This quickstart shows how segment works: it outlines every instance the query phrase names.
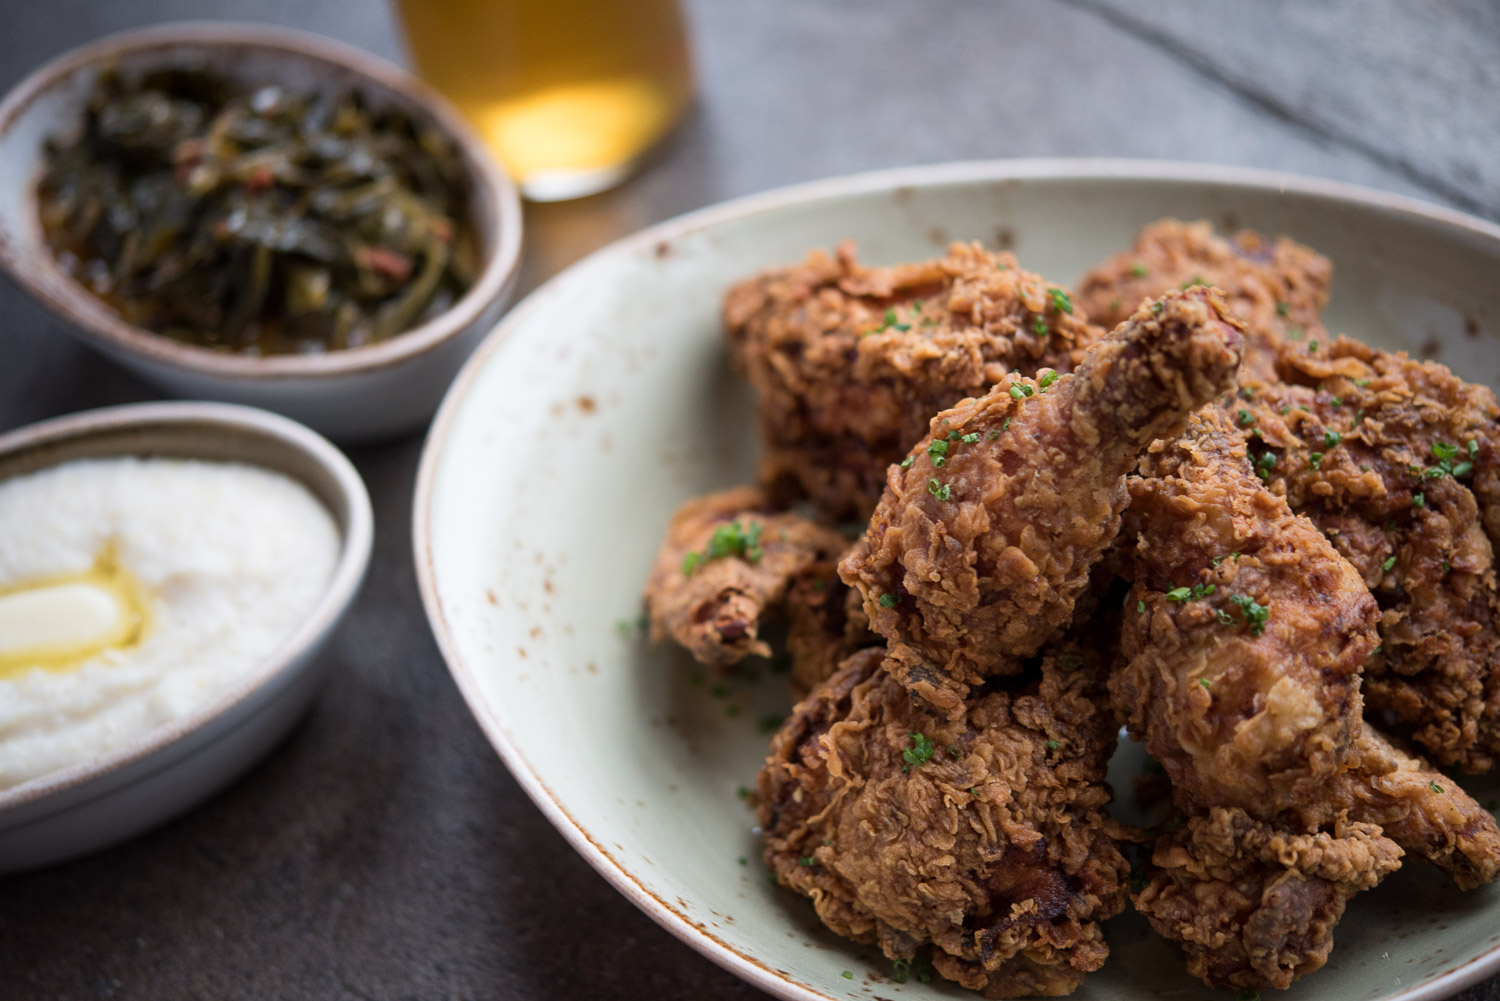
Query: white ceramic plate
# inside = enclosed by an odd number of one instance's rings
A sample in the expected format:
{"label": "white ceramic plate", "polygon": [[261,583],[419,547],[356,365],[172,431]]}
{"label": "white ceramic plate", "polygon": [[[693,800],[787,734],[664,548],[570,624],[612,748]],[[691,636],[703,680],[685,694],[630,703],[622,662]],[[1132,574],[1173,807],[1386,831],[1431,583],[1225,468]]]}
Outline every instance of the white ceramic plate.
{"label": "white ceramic plate", "polygon": [[[616,624],[636,617],[648,567],[673,508],[690,495],[752,478],[757,447],[749,389],[730,373],[720,334],[719,301],[729,283],[848,236],[858,239],[863,259],[877,263],[932,256],[952,238],[1013,246],[1025,267],[1070,283],[1095,262],[1127,246],[1141,225],[1167,214],[1290,235],[1327,253],[1337,266],[1327,325],[1382,346],[1426,349],[1469,379],[1500,386],[1500,228],[1451,211],[1350,186],[1238,169],[1116,161],[1011,161],[905,169],[816,183],[726,204],[671,221],[604,249],[558,276],[510,313],[460,375],[441,409],[423,457],[414,509],[416,561],[428,616],[460,688],[502,758],[548,817],[598,870],[650,916],[715,961],[773,994],[788,998],[969,995],[949,985],[892,982],[879,954],[821,931],[803,900],[767,884],[751,816],[735,790],[751,783],[768,742],[757,721],[788,706],[780,677],[716,696],[684,657]],[[1500,890],[1460,894],[1431,872],[1414,865],[1352,903],[1328,966],[1287,993],[1295,999],[1441,998],[1500,969]],[[1128,913],[1107,926],[1113,957],[1075,996],[1082,998],[1202,998],[1177,952]]]}

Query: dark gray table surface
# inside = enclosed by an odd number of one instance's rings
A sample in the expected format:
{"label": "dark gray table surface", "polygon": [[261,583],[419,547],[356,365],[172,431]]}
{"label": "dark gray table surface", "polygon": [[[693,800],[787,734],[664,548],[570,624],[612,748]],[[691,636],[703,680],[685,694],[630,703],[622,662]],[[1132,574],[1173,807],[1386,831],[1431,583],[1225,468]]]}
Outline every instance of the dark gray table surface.
{"label": "dark gray table surface", "polygon": [[[650,998],[752,998],[756,992],[656,927],[580,860],[529,801],[489,747],[449,679],[420,610],[407,527],[420,437],[352,452],[374,499],[378,531],[369,581],[329,651],[332,679],[306,720],[263,765],[186,817],[115,849],[46,871],[0,880],[0,998]],[[694,0],[689,10],[699,74],[699,101],[688,120],[627,185],[589,200],[526,208],[523,293],[593,248],[650,223],[715,201],[796,181],[885,166],[972,158],[1069,155],[1159,157],[1261,166],[1356,181],[1500,218],[1500,7],[1489,0],[1329,0],[981,2],[977,0]],[[263,20],[311,29],[401,60],[398,28],[381,0],[0,0],[0,90],[57,53],[110,31],[189,16]],[[47,313],[0,283],[0,428],[156,393],[68,339]],[[1469,990],[1464,999],[1500,999],[1500,978]]]}

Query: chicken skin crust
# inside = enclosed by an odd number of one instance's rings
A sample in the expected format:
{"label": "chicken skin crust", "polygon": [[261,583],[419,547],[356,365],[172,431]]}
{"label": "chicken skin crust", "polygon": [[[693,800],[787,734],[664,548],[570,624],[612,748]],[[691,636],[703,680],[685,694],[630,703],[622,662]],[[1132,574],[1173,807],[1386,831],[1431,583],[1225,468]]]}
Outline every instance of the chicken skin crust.
{"label": "chicken skin crust", "polygon": [[1490,389],[1461,381],[1445,367],[1340,339],[1331,344],[1288,347],[1278,359],[1279,381],[1247,381],[1231,409],[1270,488],[1284,494],[1292,509],[1310,518],[1359,572],[1381,606],[1380,651],[1365,668],[1365,698],[1373,719],[1414,741],[1438,763],[1476,773],[1493,769],[1500,746],[1500,605],[1494,556],[1500,541],[1500,407]]}
{"label": "chicken skin crust", "polygon": [[1424,761],[1399,749],[1386,737],[1367,724],[1361,730],[1350,755],[1349,767],[1328,783],[1319,799],[1297,810],[1295,817],[1306,829],[1328,828],[1343,817],[1355,822],[1375,824],[1412,859],[1437,867],[1464,890],[1495,880],[1500,873],[1500,829],[1493,815],[1450,779]]}
{"label": "chicken skin crust", "polygon": [[1222,409],[1209,407],[1194,416],[1180,438],[1157,444],[1141,464],[1142,476],[1131,481],[1131,503],[1126,519],[1128,571],[1134,582],[1124,613],[1118,667],[1110,678],[1110,695],[1129,731],[1167,771],[1178,807],[1193,815],[1217,806],[1235,807],[1264,820],[1320,797],[1325,784],[1344,767],[1361,722],[1360,669],[1378,643],[1375,626],[1378,608],[1357,572],[1307,519],[1294,515],[1253,473],[1238,431]]}
{"label": "chicken skin crust", "polygon": [[872,628],[891,641],[896,674],[940,710],[961,715],[966,686],[1014,669],[1015,658],[1029,656],[1070,619],[1092,569],[1115,537],[1128,496],[1126,476],[1152,440],[1175,432],[1191,412],[1233,386],[1239,359],[1240,329],[1214,291],[1195,287],[1148,305],[1088,351],[1072,376],[1009,377],[981,399],[967,400],[931,419],[931,434],[913,449],[905,465],[891,467],[884,496],[865,534],[839,566],[842,578],[860,589]]}
{"label": "chicken skin crust", "polygon": [[929,417],[963,398],[981,394],[1011,371],[1072,370],[1076,353],[1103,335],[1075,306],[1066,288],[1020,268],[1009,253],[992,254],[976,244],[954,244],[942,259],[870,268],[857,263],[853,242],[845,242],[833,256],[814,251],[803,263],[769,271],[729,289],[722,308],[732,360],[756,390],[765,456],[759,477],[779,502],[805,495],[830,518],[866,519],[881,495],[886,468],[925,434]]}
{"label": "chicken skin crust", "polygon": [[1217,807],[1187,819],[1185,826],[1156,840],[1146,888],[1133,895],[1134,903],[1159,933],[1182,944],[1189,957],[1189,971],[1213,987],[1281,988],[1322,966],[1331,950],[1333,930],[1352,894],[1372,887],[1401,864],[1402,857],[1436,866],[1465,891],[1500,875],[1500,831],[1493,817],[1451,780],[1398,748],[1368,725],[1363,727],[1351,750],[1348,767],[1328,782],[1321,797],[1268,823],[1234,807]]}
{"label": "chicken skin crust", "polygon": [[865,647],[884,646],[884,639],[870,630],[859,592],[845,584],[838,576],[836,560],[822,561],[794,580],[784,599],[784,609],[788,624],[785,645],[790,664],[792,690],[798,698],[805,696],[816,686],[831,677],[843,661]]}
{"label": "chicken skin crust", "polygon": [[797,707],[778,735],[757,781],[758,817],[766,839],[765,862],[780,883],[810,898],[822,922],[842,936],[879,946],[888,958],[912,961],[929,945],[931,965],[940,975],[993,998],[1067,995],[1108,957],[1100,922],[1124,908],[1128,865],[1111,834],[1105,768],[1115,744],[1115,727],[1102,698],[1103,655],[1068,645],[1043,655],[1039,678],[976,694],[956,721],[934,714],[882,668],[883,650],[859,651]]}
{"label": "chicken skin crust", "polygon": [[1153,446],[1132,486],[1120,562],[1135,581],[1123,612],[1119,661],[1108,686],[1116,712],[1166,770],[1187,825],[1156,842],[1148,885],[1134,900],[1159,933],[1184,945],[1192,972],[1214,987],[1280,988],[1324,965],[1347,900],[1398,867],[1403,853],[1444,870],[1464,890],[1500,873],[1500,831],[1493,818],[1450,780],[1394,746],[1361,719],[1360,669],[1377,646],[1377,608],[1358,572],[1315,527],[1256,478],[1236,419],[1222,406],[1210,406],[1194,416],[1182,437]]}
{"label": "chicken skin crust", "polygon": [[1246,325],[1245,370],[1263,377],[1273,372],[1276,353],[1287,340],[1308,342],[1328,339],[1319,315],[1326,304],[1333,268],[1325,256],[1283,237],[1273,241],[1246,229],[1230,240],[1216,234],[1210,223],[1165,219],[1147,226],[1139,233],[1132,248],[1105,261],[1086,274],[1079,286],[1079,300],[1090,317],[1108,329],[1135,311],[1142,300],[1197,283],[1220,288],[1230,309]]}
{"label": "chicken skin crust", "polygon": [[834,562],[850,545],[844,536],[796,514],[775,511],[762,491],[753,487],[739,487],[690,499],[675,512],[647,582],[645,594],[653,641],[671,637],[705,665],[727,667],[752,654],[767,656],[772,650],[760,636],[762,617],[780,606],[788,590],[803,576],[831,576]]}
{"label": "chicken skin crust", "polygon": [[1131,895],[1133,903],[1161,936],[1180,943],[1188,957],[1188,970],[1211,987],[1284,989],[1297,979],[1324,966],[1333,944],[1333,930],[1353,894],[1372,888],[1400,865],[1402,850],[1375,825],[1338,819],[1329,832],[1299,833],[1256,820],[1238,808],[1218,807],[1188,819],[1182,829],[1162,835],[1155,843],[1146,887]]}

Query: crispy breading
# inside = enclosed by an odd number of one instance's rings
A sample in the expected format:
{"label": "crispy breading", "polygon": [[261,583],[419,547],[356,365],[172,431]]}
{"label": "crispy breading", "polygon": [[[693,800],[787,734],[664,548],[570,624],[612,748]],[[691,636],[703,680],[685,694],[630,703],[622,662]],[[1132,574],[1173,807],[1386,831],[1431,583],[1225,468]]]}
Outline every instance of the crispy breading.
{"label": "crispy breading", "polygon": [[784,605],[787,618],[786,651],[790,661],[793,689],[799,698],[833,674],[841,663],[860,649],[885,642],[870,630],[860,594],[841,580],[837,573],[837,558],[820,562],[795,580],[785,596]]}
{"label": "crispy breading", "polygon": [[1256,477],[1236,416],[1217,404],[1203,409],[1178,439],[1154,445],[1134,482],[1118,564],[1135,581],[1123,614],[1119,660],[1108,685],[1116,711],[1165,769],[1187,827],[1157,841],[1149,884],[1135,902],[1160,933],[1184,944],[1191,971],[1213,986],[1282,988],[1324,964],[1347,899],[1397,868],[1403,851],[1446,872],[1463,889],[1494,879],[1500,871],[1500,827],[1461,788],[1395,747],[1361,719],[1360,670],[1377,646],[1377,607],[1358,572],[1313,525]]}
{"label": "crispy breading", "polygon": [[[653,641],[671,636],[703,664],[726,667],[751,654],[770,655],[770,646],[759,636],[762,617],[781,603],[789,587],[805,575],[827,574],[833,562],[850,544],[843,535],[796,514],[776,511],[762,491],[753,487],[739,487],[691,499],[675,512],[647,582],[645,594]],[[714,555],[716,532],[722,541],[732,532],[731,545],[722,555]]]}
{"label": "crispy breading", "polygon": [[1337,821],[1329,832],[1302,833],[1283,829],[1256,820],[1237,808],[1215,807],[1155,841],[1147,884],[1131,898],[1159,934],[1181,944],[1188,956],[1188,970],[1211,987],[1286,989],[1294,980],[1323,966],[1332,947],[1332,934],[1350,896],[1372,887],[1400,865],[1401,849],[1373,824]]}
{"label": "crispy breading", "polygon": [[1125,479],[1150,441],[1176,431],[1190,413],[1234,384],[1241,330],[1211,289],[1176,291],[1142,310],[1087,352],[1074,375],[1038,380],[1011,376],[982,398],[969,400],[932,418],[930,435],[912,450],[906,468],[892,467],[884,495],[865,534],[839,566],[842,578],[861,589],[872,628],[888,638],[903,672],[915,672],[912,687],[944,712],[960,713],[966,686],[1014,668],[1015,658],[1031,655],[1070,618],[1093,568],[1115,536],[1128,496]]}
{"label": "crispy breading", "polygon": [[1492,814],[1482,807],[1455,782],[1422,760],[1395,747],[1391,741],[1367,724],[1360,731],[1350,755],[1349,767],[1328,783],[1320,797],[1295,812],[1302,825],[1310,829],[1327,828],[1344,815],[1351,821],[1375,824],[1411,858],[1437,867],[1464,890],[1495,880],[1500,873],[1500,830]]}
{"label": "crispy breading", "polygon": [[1045,368],[1071,372],[1076,353],[1103,335],[1074,305],[1065,287],[1020,268],[1012,254],[987,252],[977,244],[954,244],[942,259],[870,268],[857,263],[853,242],[845,242],[833,257],[816,250],[801,264],[771,270],[731,288],[722,309],[732,358],[756,389],[765,454],[760,479],[780,501],[806,494],[829,517],[865,519],[880,497],[888,464],[899,461],[924,433],[931,415],[967,397],[980,395],[1012,370],[1031,375]]}
{"label": "crispy breading", "polygon": [[823,922],[840,935],[876,945],[891,959],[914,960],[926,945],[937,973],[994,998],[1067,994],[1108,957],[1099,923],[1124,907],[1127,866],[1103,809],[1111,796],[1103,781],[1116,730],[1102,697],[1104,654],[1073,644],[1046,652],[1038,677],[987,688],[970,699],[958,720],[936,715],[882,669],[883,651],[874,647],[856,654],[797,707],[778,735],[757,781],[758,817],[766,839],[765,862],[781,884],[809,897]]}
{"label": "crispy breading", "polygon": [[1126,517],[1127,571],[1134,582],[1123,618],[1119,666],[1110,679],[1110,695],[1132,735],[1167,769],[1178,805],[1189,814],[1229,805],[1264,820],[1320,796],[1323,785],[1344,767],[1361,720],[1360,669],[1376,645],[1376,605],[1356,571],[1308,520],[1296,515],[1256,477],[1244,451],[1243,440],[1226,413],[1212,405],[1194,416],[1181,437],[1155,445],[1130,486],[1131,504]]}
{"label": "crispy breading", "polygon": [[1238,399],[1228,404],[1272,490],[1283,493],[1292,509],[1310,518],[1357,569],[1381,606],[1380,651],[1366,667],[1365,697],[1374,718],[1413,739],[1438,762],[1478,773],[1493,768],[1500,743],[1500,601],[1494,557],[1500,542],[1500,407],[1490,389],[1461,381],[1446,368],[1341,338],[1333,343],[1283,350],[1278,363],[1281,381],[1247,381]]}
{"label": "crispy breading", "polygon": [[1231,311],[1246,324],[1245,370],[1249,373],[1271,373],[1277,351],[1286,340],[1326,340],[1327,334],[1319,316],[1327,301],[1333,266],[1322,255],[1283,236],[1272,242],[1254,231],[1242,231],[1231,240],[1215,235],[1211,223],[1164,219],[1147,226],[1139,233],[1132,248],[1096,266],[1080,281],[1078,298],[1091,319],[1109,328],[1134,312],[1142,300],[1197,283],[1221,288]]}

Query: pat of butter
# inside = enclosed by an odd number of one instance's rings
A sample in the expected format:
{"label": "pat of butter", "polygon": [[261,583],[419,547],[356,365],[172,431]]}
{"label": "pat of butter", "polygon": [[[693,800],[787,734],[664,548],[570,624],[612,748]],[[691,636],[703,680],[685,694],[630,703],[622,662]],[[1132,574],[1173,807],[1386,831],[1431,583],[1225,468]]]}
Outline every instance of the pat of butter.
{"label": "pat of butter", "polygon": [[28,651],[47,651],[54,654],[64,651],[102,647],[132,630],[128,620],[132,617],[119,594],[111,589],[86,582],[70,582],[33,588],[0,596],[0,657],[16,656]]}
{"label": "pat of butter", "polygon": [[0,678],[18,675],[34,669],[61,671],[73,669],[106,649],[126,647],[140,641],[147,626],[148,600],[139,582],[119,565],[112,545],[101,553],[94,566],[83,574],[19,584],[0,592]]}

